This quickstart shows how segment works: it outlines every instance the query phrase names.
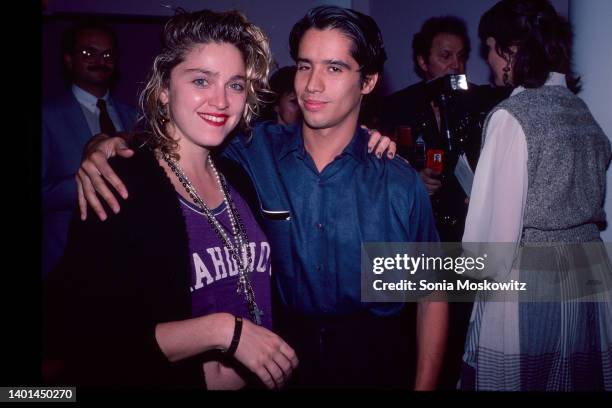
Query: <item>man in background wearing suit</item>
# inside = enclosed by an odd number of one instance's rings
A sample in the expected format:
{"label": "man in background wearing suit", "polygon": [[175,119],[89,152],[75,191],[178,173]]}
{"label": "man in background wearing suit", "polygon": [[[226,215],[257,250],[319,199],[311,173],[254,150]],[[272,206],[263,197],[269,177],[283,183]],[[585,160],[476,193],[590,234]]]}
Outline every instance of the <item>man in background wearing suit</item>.
{"label": "man in background wearing suit", "polygon": [[64,33],[62,41],[63,62],[68,88],[62,95],[44,104],[42,112],[42,167],[43,240],[42,271],[44,277],[54,267],[62,255],[64,250],[70,221],[76,206],[76,190],[75,175],[80,163],[82,151],[86,143],[92,136],[102,132],[107,134],[131,130],[136,120],[136,109],[112,99],[109,91],[117,76],[116,64],[118,52],[116,34],[101,22],[89,21],[75,25]]}

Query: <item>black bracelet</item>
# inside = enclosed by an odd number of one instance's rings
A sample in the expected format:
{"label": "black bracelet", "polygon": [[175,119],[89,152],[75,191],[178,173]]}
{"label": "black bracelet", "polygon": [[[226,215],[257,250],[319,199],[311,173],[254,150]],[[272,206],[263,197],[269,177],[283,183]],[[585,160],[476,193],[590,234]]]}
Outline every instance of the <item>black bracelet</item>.
{"label": "black bracelet", "polygon": [[243,321],[241,317],[235,316],[235,325],[232,339],[229,348],[223,353],[225,357],[229,358],[233,356],[237,349],[241,336],[242,327]]}

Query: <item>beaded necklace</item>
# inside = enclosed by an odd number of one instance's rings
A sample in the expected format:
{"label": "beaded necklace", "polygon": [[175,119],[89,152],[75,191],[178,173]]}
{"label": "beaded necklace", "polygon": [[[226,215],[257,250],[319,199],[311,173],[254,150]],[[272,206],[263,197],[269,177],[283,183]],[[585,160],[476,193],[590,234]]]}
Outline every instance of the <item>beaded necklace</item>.
{"label": "beaded necklace", "polygon": [[163,158],[196,205],[200,208],[210,226],[214,230],[237,264],[239,275],[237,287],[237,293],[242,293],[246,299],[249,312],[257,326],[262,324],[261,317],[263,313],[256,304],[254,292],[248,275],[249,269],[252,264],[252,256],[246,229],[240,215],[235,206],[224,179],[218,172],[213,162],[211,155],[208,156],[208,161],[217,181],[229,217],[231,228],[231,233],[224,228],[207,205],[206,205],[181,167],[169,154],[163,152]]}

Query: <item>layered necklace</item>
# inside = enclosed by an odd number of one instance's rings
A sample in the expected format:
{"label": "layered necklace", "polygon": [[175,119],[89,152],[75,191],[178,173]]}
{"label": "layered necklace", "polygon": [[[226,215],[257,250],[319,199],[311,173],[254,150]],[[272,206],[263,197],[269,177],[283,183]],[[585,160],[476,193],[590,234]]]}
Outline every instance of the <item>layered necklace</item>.
{"label": "layered necklace", "polygon": [[163,152],[163,158],[191,198],[195,204],[199,207],[208,223],[215,232],[236,263],[239,277],[237,287],[237,294],[242,293],[246,300],[249,312],[254,322],[259,325],[263,324],[260,317],[263,313],[256,303],[253,289],[248,275],[250,266],[252,262],[252,255],[246,230],[240,215],[235,206],[224,178],[220,176],[209,153],[208,161],[217,181],[227,212],[231,227],[231,232],[226,230],[217,219],[211,209],[206,205],[181,167],[169,154]]}

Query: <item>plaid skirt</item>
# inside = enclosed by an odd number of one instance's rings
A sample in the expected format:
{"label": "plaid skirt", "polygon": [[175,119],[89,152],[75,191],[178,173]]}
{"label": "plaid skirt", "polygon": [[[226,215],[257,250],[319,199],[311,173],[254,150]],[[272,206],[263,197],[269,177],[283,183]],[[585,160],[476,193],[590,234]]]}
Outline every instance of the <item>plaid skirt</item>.
{"label": "plaid skirt", "polygon": [[[546,266],[530,264],[525,258],[536,259],[521,252],[507,278],[525,282],[532,288],[528,300],[515,293],[478,293],[470,319],[458,389],[466,390],[511,391],[583,391],[612,390],[612,268],[603,243],[581,248],[562,246],[548,249],[544,256],[538,251],[537,259],[546,262]],[[595,286],[596,290],[584,290],[585,285]]]}

